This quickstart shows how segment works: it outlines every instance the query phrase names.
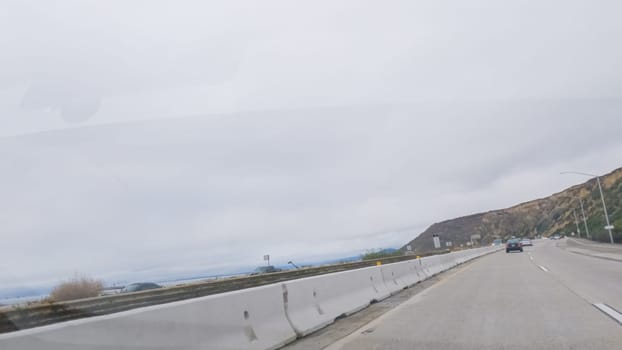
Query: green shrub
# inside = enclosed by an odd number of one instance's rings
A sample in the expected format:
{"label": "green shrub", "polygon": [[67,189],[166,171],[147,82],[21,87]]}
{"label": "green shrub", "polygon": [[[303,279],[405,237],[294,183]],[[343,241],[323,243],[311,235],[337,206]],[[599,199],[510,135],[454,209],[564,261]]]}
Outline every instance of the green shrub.
{"label": "green shrub", "polygon": [[403,252],[399,250],[393,251],[374,250],[370,250],[365,253],[366,254],[361,255],[361,259],[364,260],[373,260],[386,258],[391,257],[402,256]]}

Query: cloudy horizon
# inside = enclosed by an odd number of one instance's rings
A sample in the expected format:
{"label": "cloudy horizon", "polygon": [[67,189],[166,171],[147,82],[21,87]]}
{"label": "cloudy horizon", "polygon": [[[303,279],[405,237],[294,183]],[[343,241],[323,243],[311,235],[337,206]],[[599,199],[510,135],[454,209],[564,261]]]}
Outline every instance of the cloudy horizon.
{"label": "cloudy horizon", "polygon": [[[445,105],[431,104],[423,108],[388,106],[309,109],[302,111],[242,113],[210,119],[198,117],[71,128],[8,138],[1,141],[5,152],[0,174],[11,187],[5,189],[6,198],[16,199],[3,202],[5,240],[20,248],[5,254],[4,271],[13,271],[4,285],[58,281],[79,273],[115,281],[202,273],[227,273],[246,266],[260,265],[263,254],[271,254],[274,264],[314,259],[344,257],[370,249],[400,247],[435,222],[484,211],[503,208],[557,192],[586,179],[558,175],[568,169],[604,173],[622,151],[622,142],[615,139],[618,108],[622,101],[601,109],[599,123],[585,116],[595,106],[591,103],[545,103],[529,111],[518,102],[501,108],[521,109],[522,118],[498,118],[489,104],[462,106],[459,114],[449,116]],[[601,145],[588,139],[567,145],[566,139],[577,139],[589,129],[610,141]],[[412,117],[425,112],[429,118],[424,122]],[[530,135],[530,144],[522,143],[523,135]],[[556,114],[544,120],[542,114],[552,111]],[[448,151],[458,156],[448,162]],[[462,112],[473,116],[464,122]]]}
{"label": "cloudy horizon", "polygon": [[0,229],[4,249],[0,265],[0,289],[57,282],[79,273],[111,282],[208,272],[227,272],[262,264],[263,254],[271,254],[273,264],[348,256],[370,249],[402,246],[437,221],[510,206],[552,194],[589,179],[558,173],[568,170],[605,174],[621,166],[622,50],[616,43],[622,31],[618,18],[622,5],[615,2],[551,1],[546,4],[517,1],[507,5],[491,1],[396,1],[386,4],[364,1],[320,2],[297,4],[288,1],[188,3],[91,1],[31,1],[7,1],[0,12],[0,40],[7,55],[0,56],[0,178],[4,184],[0,201]]}

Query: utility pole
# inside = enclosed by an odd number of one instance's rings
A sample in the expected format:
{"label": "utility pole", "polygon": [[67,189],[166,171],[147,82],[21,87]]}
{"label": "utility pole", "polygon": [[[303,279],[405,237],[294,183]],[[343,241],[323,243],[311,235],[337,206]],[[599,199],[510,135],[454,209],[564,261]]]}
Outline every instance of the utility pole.
{"label": "utility pole", "polygon": [[576,226],[577,232],[579,239],[581,236],[581,234],[578,220],[577,218],[576,209],[573,208],[573,212],[575,224]]}
{"label": "utility pole", "polygon": [[591,239],[588,226],[587,224],[587,220],[585,215],[583,203],[582,199],[580,199],[580,204],[583,220],[586,232],[587,238],[590,239]]}

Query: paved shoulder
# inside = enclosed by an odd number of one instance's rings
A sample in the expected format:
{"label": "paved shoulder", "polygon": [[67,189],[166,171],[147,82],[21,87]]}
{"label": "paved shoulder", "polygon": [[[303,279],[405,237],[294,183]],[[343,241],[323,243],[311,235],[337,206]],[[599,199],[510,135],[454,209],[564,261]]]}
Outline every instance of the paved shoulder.
{"label": "paved shoulder", "polygon": [[580,239],[568,238],[558,243],[558,246],[566,250],[574,253],[592,257],[615,261],[622,262],[622,246],[620,245],[602,244]]}

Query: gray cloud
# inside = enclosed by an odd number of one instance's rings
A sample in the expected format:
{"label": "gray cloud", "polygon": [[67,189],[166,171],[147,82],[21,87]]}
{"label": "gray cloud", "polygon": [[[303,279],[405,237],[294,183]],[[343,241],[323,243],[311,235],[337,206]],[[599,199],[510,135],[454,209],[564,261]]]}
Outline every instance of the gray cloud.
{"label": "gray cloud", "polygon": [[154,2],[8,1],[0,13],[0,42],[6,54],[0,55],[0,175],[3,185],[0,213],[3,242],[12,247],[2,260],[0,283],[7,286],[54,281],[80,271],[114,280],[199,271],[223,271],[260,263],[261,255],[271,252],[276,262],[353,254],[369,248],[399,246],[436,221],[547,195],[582,179],[558,176],[560,170],[608,171],[620,164],[621,51],[616,42],[622,32],[618,2],[587,3],[576,1],[498,3],[494,1],[377,2],[353,1],[295,4],[290,1],[183,3]]}
{"label": "gray cloud", "polygon": [[[621,143],[565,142],[580,138],[588,127],[596,125],[590,135],[614,136],[620,129],[612,126],[613,118],[591,118],[591,112],[603,109],[600,100],[574,112],[542,117],[540,112],[554,110],[568,102],[556,100],[524,113],[521,120],[497,116],[497,112],[462,106],[462,117],[447,116],[447,107],[425,107],[426,117],[411,117],[421,113],[419,108],[406,106],[380,106],[314,109],[237,114],[215,119],[200,117],[122,124],[55,131],[5,139],[2,143],[5,151],[0,171],[6,183],[10,183],[0,207],[5,216],[5,239],[17,246],[28,246],[29,259],[26,263],[20,250],[8,253],[7,270],[38,276],[66,274],[73,269],[113,275],[127,270],[139,275],[145,270],[163,271],[213,269],[218,264],[230,269],[237,264],[254,264],[264,252],[271,252],[280,262],[324,254],[339,254],[401,243],[444,215],[463,215],[501,203],[507,205],[558,189],[523,183],[519,177],[498,189],[499,197],[482,205],[473,199],[491,194],[497,182],[527,171],[541,172],[548,165],[572,164],[573,160],[606,148],[619,151]],[[559,169],[541,175],[560,184]],[[562,129],[558,125],[569,121],[577,127]],[[522,107],[521,103],[508,103],[506,110]],[[608,162],[605,158],[597,165],[605,171]],[[518,196],[513,186],[525,186]]]}

